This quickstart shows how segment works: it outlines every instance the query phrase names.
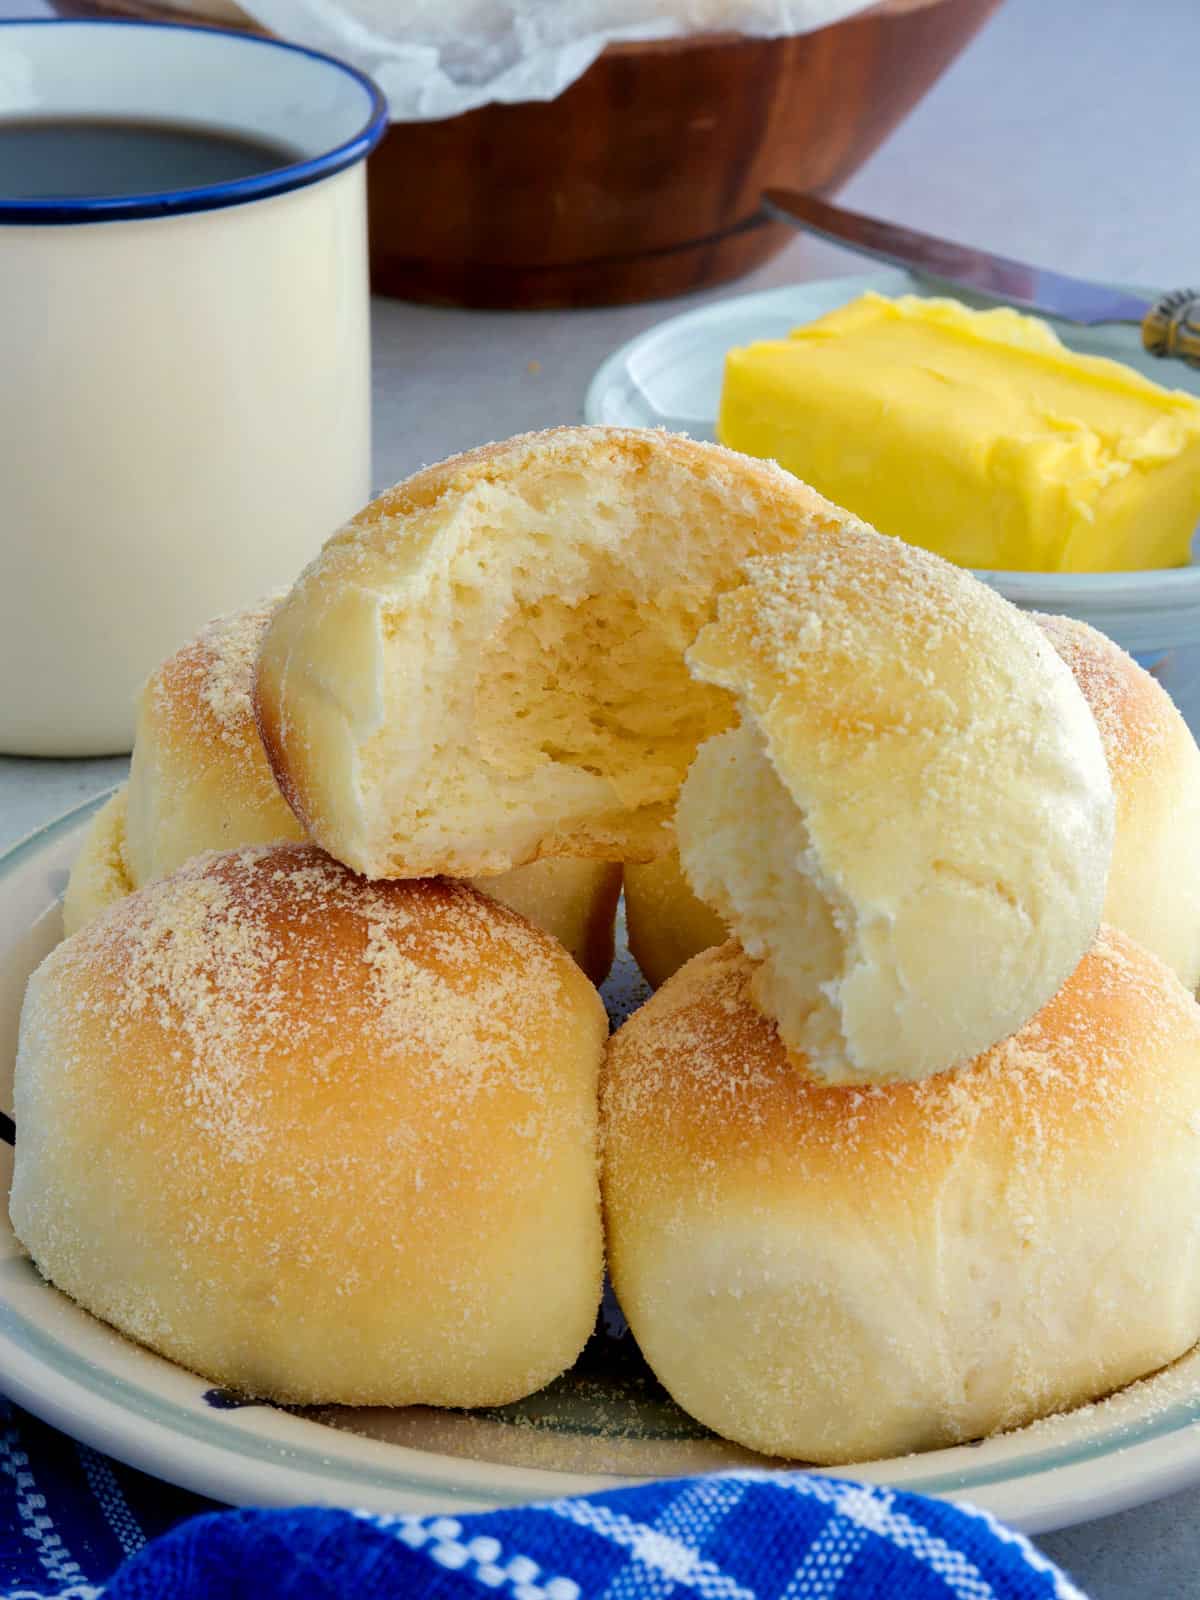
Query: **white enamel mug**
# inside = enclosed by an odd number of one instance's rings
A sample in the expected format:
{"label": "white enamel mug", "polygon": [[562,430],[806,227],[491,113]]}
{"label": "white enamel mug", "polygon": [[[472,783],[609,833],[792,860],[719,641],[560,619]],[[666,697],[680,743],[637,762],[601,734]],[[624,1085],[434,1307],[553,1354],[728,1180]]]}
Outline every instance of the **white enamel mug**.
{"label": "white enamel mug", "polygon": [[386,127],[386,107],[371,81],[334,59],[251,35],[167,24],[50,21],[0,23],[0,118],[103,117],[186,124],[263,139],[299,153],[289,166],[204,188],[113,198],[0,200],[0,752],[80,757],[129,749],[136,696],[143,679],[207,619],[290,583],[326,537],[370,496],[369,358],[364,159]]}

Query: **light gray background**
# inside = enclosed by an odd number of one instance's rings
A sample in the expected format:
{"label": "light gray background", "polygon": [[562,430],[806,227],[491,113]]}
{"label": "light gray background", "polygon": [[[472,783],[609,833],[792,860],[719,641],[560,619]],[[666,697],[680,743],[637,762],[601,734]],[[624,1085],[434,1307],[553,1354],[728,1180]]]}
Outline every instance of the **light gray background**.
{"label": "light gray background", "polygon": [[[842,193],[846,204],[1062,270],[1173,288],[1200,279],[1200,100],[1200,0],[1009,0],[923,104]],[[718,296],[863,269],[863,262],[833,248],[799,239],[783,255],[739,284],[710,295],[623,309],[562,313],[471,313],[379,301],[374,307],[375,479],[380,487],[453,450],[525,429],[580,419],[586,380],[608,351],[659,319]],[[1095,1600],[1200,1596],[1200,1495],[1200,1489],[1039,1540]],[[124,775],[125,759],[54,762],[0,758],[0,847]],[[43,6],[0,1],[0,16],[45,14]]]}

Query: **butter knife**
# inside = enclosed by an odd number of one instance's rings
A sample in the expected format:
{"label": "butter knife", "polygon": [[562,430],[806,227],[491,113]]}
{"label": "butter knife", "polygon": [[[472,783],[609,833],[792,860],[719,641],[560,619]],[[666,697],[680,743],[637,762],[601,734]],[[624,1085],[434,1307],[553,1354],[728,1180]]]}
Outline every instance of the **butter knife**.
{"label": "butter knife", "polygon": [[913,272],[938,283],[1077,324],[1127,323],[1140,327],[1143,346],[1156,357],[1174,357],[1200,367],[1200,292],[1184,288],[1150,300],[1108,285],[1075,278],[999,256],[840,208],[812,195],[771,188],[763,196],[765,209],[772,215],[833,242]]}

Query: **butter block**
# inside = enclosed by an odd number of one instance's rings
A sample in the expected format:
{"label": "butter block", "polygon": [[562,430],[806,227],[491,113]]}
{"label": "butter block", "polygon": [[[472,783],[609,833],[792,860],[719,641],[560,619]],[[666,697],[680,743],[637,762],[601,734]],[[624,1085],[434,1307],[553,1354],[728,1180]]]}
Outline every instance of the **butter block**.
{"label": "butter block", "polygon": [[1200,510],[1200,401],[1155,384],[1119,362],[1070,352],[1044,322],[1009,309],[976,312],[954,301],[867,294],[780,339],[728,352],[718,423],[720,441],[750,455],[774,459],[834,501],[886,532],[966,566],[1002,570],[1079,571],[1129,570],[1186,565]]}

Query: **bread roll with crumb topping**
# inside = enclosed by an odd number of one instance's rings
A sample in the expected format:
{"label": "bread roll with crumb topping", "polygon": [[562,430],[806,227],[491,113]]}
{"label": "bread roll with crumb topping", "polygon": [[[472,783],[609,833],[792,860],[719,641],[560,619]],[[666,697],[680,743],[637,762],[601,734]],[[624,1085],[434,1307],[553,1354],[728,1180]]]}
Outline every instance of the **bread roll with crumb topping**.
{"label": "bread roll with crumb topping", "polygon": [[[154,672],[142,692],[127,797],[115,800],[94,819],[71,877],[64,908],[64,924],[68,934],[127,893],[168,873],[202,851],[304,839],[303,830],[278,790],[259,738],[251,700],[256,655],[279,599],[277,595],[239,613],[216,619]],[[602,982],[612,962],[616,903],[620,892],[620,866],[602,862],[565,860],[541,863],[479,883],[479,887],[558,937],[596,984]]]}
{"label": "bread roll with crumb topping", "polygon": [[[1115,643],[1086,624],[1070,618],[1030,613],[1072,672],[1097,723],[1115,794],[1115,834],[1102,920],[1120,928],[1166,962],[1192,992],[1200,985],[1200,749],[1165,688]],[[654,863],[626,865],[624,887],[629,946],[648,982],[657,987],[696,953],[724,941],[729,933],[717,912],[698,899],[685,878],[676,850]]]}
{"label": "bread roll with crumb topping", "polygon": [[1052,1002],[1012,1038],[960,1071],[866,1090],[822,1083],[783,1044],[752,998],[753,965],[733,941],[696,957],[669,981],[611,1040],[602,1089],[604,1199],[612,1283],[644,1356],[680,1406],[721,1435],[757,1450],[823,1464],[864,1461],[971,1440],[1101,1396],[1181,1356],[1200,1336],[1200,1009],[1171,971],[1121,933],[1106,928]]}
{"label": "bread roll with crumb topping", "polygon": [[1119,927],[1167,963],[1190,991],[1200,986],[1200,748],[1164,686],[1109,638],[1087,625],[1067,617],[1036,614],[1037,621],[1078,682],[1098,725],[1112,779],[1116,806],[1115,838],[1103,916],[1105,921]]}
{"label": "bread roll with crumb topping", "polygon": [[169,873],[200,852],[269,843],[303,841],[304,832],[277,789],[258,736],[250,697],[257,651],[279,598],[275,595],[243,611],[213,620],[191,641],[164,662],[148,680],[141,695],[130,774],[125,855],[132,885],[137,888]]}
{"label": "bread roll with crumb topping", "polygon": [[494,876],[482,876],[469,880],[476,889],[512,909],[557,938],[596,986],[603,984],[614,959],[616,915],[622,887],[622,869],[619,863],[583,859],[549,858]]}
{"label": "bread roll with crumb topping", "polygon": [[684,874],[677,847],[653,863],[626,863],[623,880],[626,924],[629,949],[646,981],[654,988],[658,988],[692,957],[729,939],[729,931],[718,912],[698,898]]}
{"label": "bread roll with crumb topping", "polygon": [[64,896],[62,911],[64,934],[72,934],[133,891],[125,850],[127,831],[127,786],[123,785],[106,799],[91,821],[69,874]]}
{"label": "bread roll with crumb topping", "polygon": [[623,879],[626,893],[626,932],[629,937],[629,951],[652,990],[657,988],[694,956],[730,939],[730,931],[712,906],[706,906],[684,877],[677,847],[656,861],[627,861]]}
{"label": "bread roll with crumb topping", "polygon": [[1099,923],[1113,842],[1114,798],[1099,732],[1078,685],[1035,623],[960,567],[863,527],[744,565],[748,582],[725,595],[686,657],[695,677],[738,695],[741,724],[702,746],[680,793],[675,825],[687,878],[757,962],[754,993],[789,1047],[804,1052],[813,1072],[832,1081],[875,1081],[924,1076],[964,1062],[1016,1030],[1054,994],[1087,950]]}
{"label": "bread roll with crumb topping", "polygon": [[33,974],[23,1012],[14,1099],[20,1129],[11,1202],[12,1226],[46,1277],[81,1304],[141,1343],[216,1382],[255,1396],[300,1403],[475,1405],[505,1403],[536,1390],[573,1363],[592,1328],[601,1290],[602,1247],[596,1162],[596,1087],[608,1023],[596,992],[555,940],[465,884],[442,881],[369,885],[310,846],[289,845],[202,856],[138,892],[59,946]]}
{"label": "bread roll with crumb topping", "polygon": [[261,732],[279,785],[314,840],[368,877],[494,874],[547,856],[650,860],[668,848],[675,794],[699,742],[732,723],[731,696],[688,675],[682,656],[723,589],[735,584],[743,557],[834,535],[855,521],[776,466],[664,432],[581,427],[557,429],[487,446],[421,471],[378,498],[333,538],[299,579],[271,624],[259,660],[256,695]]}

